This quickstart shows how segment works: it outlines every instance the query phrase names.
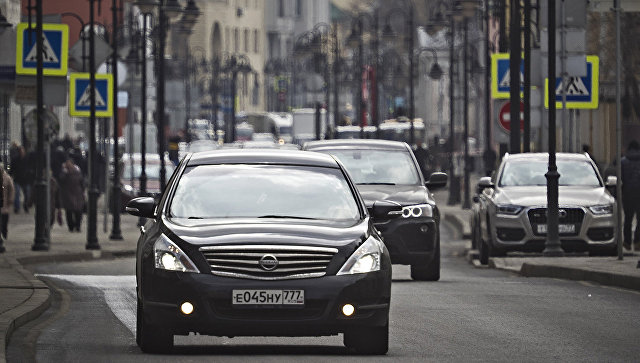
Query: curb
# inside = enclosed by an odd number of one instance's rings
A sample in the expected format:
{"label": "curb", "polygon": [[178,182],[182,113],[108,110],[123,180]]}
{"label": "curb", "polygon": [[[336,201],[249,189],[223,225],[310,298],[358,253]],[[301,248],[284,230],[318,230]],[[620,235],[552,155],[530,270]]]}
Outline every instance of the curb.
{"label": "curb", "polygon": [[630,276],[620,274],[580,269],[559,266],[524,263],[519,272],[522,276],[529,277],[546,277],[580,281],[589,281],[598,283],[602,285],[613,286],[640,291],[640,277]]}
{"label": "curb", "polygon": [[453,226],[457,233],[456,239],[471,239],[470,231],[465,231],[465,223],[454,213],[450,213],[442,212],[445,221]]}
{"label": "curb", "polygon": [[6,258],[11,267],[25,278],[25,286],[17,286],[14,288],[32,290],[32,294],[23,302],[15,308],[4,313],[0,317],[0,335],[3,336],[3,344],[0,351],[0,362],[6,362],[6,348],[12,333],[19,327],[41,315],[50,306],[51,296],[49,289],[43,282],[33,276],[34,275],[25,269],[14,259]]}
{"label": "curb", "polygon": [[0,363],[6,363],[6,348],[12,334],[17,328],[38,317],[49,308],[51,301],[51,294],[48,286],[23,267],[23,265],[34,264],[65,262],[84,261],[101,259],[103,260],[135,256],[136,250],[105,251],[98,250],[86,252],[67,254],[48,255],[36,256],[29,256],[15,259],[11,258],[6,259],[11,267],[20,274],[25,279],[25,286],[16,286],[15,288],[32,290],[31,296],[15,308],[0,315],[0,336],[4,337],[2,346],[0,350]]}

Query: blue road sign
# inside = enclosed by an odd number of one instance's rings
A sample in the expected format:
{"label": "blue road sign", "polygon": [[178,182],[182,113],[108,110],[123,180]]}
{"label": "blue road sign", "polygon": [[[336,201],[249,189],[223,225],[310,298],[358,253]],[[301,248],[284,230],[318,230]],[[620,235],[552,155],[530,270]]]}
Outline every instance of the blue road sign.
{"label": "blue road sign", "polygon": [[[586,56],[587,68],[587,75],[584,77],[568,77],[565,84],[566,102],[567,109],[594,109],[598,108],[599,94],[599,57],[595,56]],[[557,77],[555,82],[556,102],[556,109],[562,109],[562,77]],[[548,79],[545,79],[545,96],[544,100],[546,109],[549,107],[549,102],[547,88]]]}
{"label": "blue road sign", "polygon": [[[492,55],[492,82],[491,87],[492,97],[495,99],[506,99],[510,98],[510,86],[511,82],[510,77],[510,53],[496,53]],[[524,92],[524,63],[521,58],[520,67],[520,91]]]}
{"label": "blue road sign", "polygon": [[[68,63],[68,26],[65,24],[43,24],[43,74],[54,76],[66,76]],[[30,29],[28,23],[19,23],[17,29],[16,56],[16,73],[32,75],[36,74],[37,70],[37,57],[36,34],[35,23]]]}
{"label": "blue road sign", "polygon": [[[90,75],[87,73],[73,73],[70,77],[70,81],[69,114],[72,116],[89,117],[91,109],[90,89]],[[111,117],[113,113],[113,100],[112,96],[113,82],[113,78],[112,74],[96,74],[95,85],[95,108],[97,117]]]}

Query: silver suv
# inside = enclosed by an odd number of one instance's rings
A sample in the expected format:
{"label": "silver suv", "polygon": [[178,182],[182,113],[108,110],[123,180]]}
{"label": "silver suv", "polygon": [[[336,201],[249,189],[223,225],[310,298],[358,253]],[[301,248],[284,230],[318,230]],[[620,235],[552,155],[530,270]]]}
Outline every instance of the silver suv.
{"label": "silver suv", "polygon": [[[484,264],[488,263],[488,257],[505,255],[509,251],[541,252],[544,248],[547,230],[547,183],[545,175],[548,169],[548,153],[524,153],[511,155],[506,154],[493,177],[484,177],[479,180],[472,218],[472,242],[480,253],[480,262]],[[609,177],[605,185],[592,159],[587,154],[557,153],[557,167],[560,175],[559,184],[559,232],[562,248],[568,252],[587,252],[591,255],[616,255],[616,201],[608,190],[615,187],[616,177]]]}

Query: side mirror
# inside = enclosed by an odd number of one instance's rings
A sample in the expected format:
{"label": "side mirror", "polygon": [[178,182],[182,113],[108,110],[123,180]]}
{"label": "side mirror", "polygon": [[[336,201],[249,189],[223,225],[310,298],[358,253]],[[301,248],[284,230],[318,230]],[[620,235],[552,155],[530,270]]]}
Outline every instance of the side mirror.
{"label": "side mirror", "polygon": [[607,187],[615,187],[617,184],[617,176],[608,176],[606,180],[605,185]]}
{"label": "side mirror", "polygon": [[153,197],[139,197],[131,200],[127,205],[125,210],[130,214],[135,216],[147,218],[154,218],[154,211],[156,203]]}
{"label": "side mirror", "polygon": [[374,219],[394,218],[398,216],[402,215],[402,206],[398,203],[386,200],[381,200],[379,201],[375,201],[372,206],[369,210]]}
{"label": "side mirror", "polygon": [[440,172],[435,172],[430,175],[429,179],[425,184],[426,187],[430,189],[435,189],[445,187],[447,183],[448,179],[448,177],[446,173]]}
{"label": "side mirror", "polygon": [[495,184],[491,181],[491,177],[481,177],[478,182],[477,187],[477,194],[481,194],[483,190],[487,188],[495,188]]}

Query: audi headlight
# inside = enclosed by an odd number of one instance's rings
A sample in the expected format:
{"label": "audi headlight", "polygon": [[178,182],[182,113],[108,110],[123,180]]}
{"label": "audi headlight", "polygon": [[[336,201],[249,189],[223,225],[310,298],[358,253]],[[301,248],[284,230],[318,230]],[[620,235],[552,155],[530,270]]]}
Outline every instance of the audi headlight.
{"label": "audi headlight", "polygon": [[500,215],[500,214],[505,215],[513,216],[518,214],[523,208],[522,206],[512,205],[498,205],[497,208],[497,214]]}
{"label": "audi headlight", "polygon": [[199,273],[199,271],[195,265],[183,251],[163,234],[155,243],[154,248],[155,268],[172,271],[191,272]]}
{"label": "audi headlight", "polygon": [[384,249],[384,247],[381,242],[374,238],[369,238],[352,254],[336,275],[341,275],[365,273],[376,271],[379,271],[381,267],[381,259]]}
{"label": "audi headlight", "polygon": [[429,204],[420,204],[418,205],[404,206],[402,210],[402,217],[405,218],[432,217],[433,215],[433,207]]}
{"label": "audi headlight", "polygon": [[590,206],[589,209],[594,215],[609,215],[613,214],[613,205],[609,204],[605,205],[600,205]]}

